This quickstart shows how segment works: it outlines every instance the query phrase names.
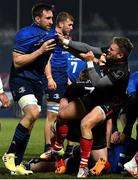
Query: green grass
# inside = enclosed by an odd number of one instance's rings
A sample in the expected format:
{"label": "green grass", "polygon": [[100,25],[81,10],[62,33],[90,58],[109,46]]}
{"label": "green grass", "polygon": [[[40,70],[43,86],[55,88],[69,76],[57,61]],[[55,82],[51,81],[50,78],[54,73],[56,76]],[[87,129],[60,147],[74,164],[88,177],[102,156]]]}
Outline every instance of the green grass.
{"label": "green grass", "polygon": [[[18,119],[3,119],[1,118],[0,120],[1,124],[0,141],[0,179],[76,179],[76,174],[72,175],[66,175],[68,174],[62,175],[57,175],[53,173],[55,172],[37,173],[32,174],[34,175],[26,176],[11,176],[6,168],[5,168],[3,163],[1,159],[2,155],[6,152],[8,148],[14,133],[15,129],[16,126],[19,121]],[[31,138],[29,143],[24,157],[24,161],[28,162],[27,161],[35,157],[39,157],[39,155],[43,152],[44,144],[43,131],[44,123],[44,119],[39,119],[36,123],[32,132]],[[109,174],[107,175],[103,175],[99,177],[92,177],[92,179],[98,179],[96,178],[107,179],[117,179],[130,178],[132,177],[120,174]],[[135,130],[133,133],[133,137],[135,137]]]}

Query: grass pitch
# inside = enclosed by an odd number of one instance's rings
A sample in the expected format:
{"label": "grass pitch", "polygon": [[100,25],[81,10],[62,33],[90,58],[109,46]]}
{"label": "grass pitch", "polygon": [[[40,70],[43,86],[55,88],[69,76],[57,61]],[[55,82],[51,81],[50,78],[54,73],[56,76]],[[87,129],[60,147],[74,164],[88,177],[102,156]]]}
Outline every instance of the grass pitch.
{"label": "grass pitch", "polygon": [[[58,175],[53,172],[39,173],[34,173],[33,175],[25,176],[14,176],[10,175],[9,171],[5,168],[3,163],[1,159],[2,155],[6,152],[8,148],[12,138],[17,124],[18,124],[19,120],[17,119],[2,119],[1,117],[0,121],[1,123],[0,142],[0,179],[76,179],[76,174],[68,175],[69,174],[62,175]],[[44,138],[43,133],[44,133],[43,129],[44,125],[44,119],[39,119],[36,123],[32,132],[31,138],[29,143],[24,157],[24,161],[26,162],[35,157],[39,157],[39,155],[43,152],[44,146]],[[107,174],[109,175],[104,175],[97,177],[92,177],[92,179],[120,179],[133,178],[125,174],[124,175],[120,174]],[[135,129],[133,132],[133,137],[135,137]]]}

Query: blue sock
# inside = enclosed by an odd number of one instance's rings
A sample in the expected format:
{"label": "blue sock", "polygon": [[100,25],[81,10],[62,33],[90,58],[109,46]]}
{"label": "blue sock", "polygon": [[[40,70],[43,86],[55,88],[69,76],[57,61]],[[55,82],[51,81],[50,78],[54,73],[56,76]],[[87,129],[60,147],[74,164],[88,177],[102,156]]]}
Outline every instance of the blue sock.
{"label": "blue sock", "polygon": [[65,153],[71,154],[73,149],[73,145],[67,145]]}
{"label": "blue sock", "polygon": [[19,123],[16,128],[15,133],[13,137],[12,141],[7,153],[14,153],[17,154],[15,153],[21,151],[22,144],[24,143],[24,138],[29,134],[29,130],[23,126]]}
{"label": "blue sock", "polygon": [[49,150],[51,146],[51,144],[45,144],[44,151],[45,152]]}
{"label": "blue sock", "polygon": [[15,164],[18,165],[23,161],[23,157],[28,143],[30,138],[30,134],[26,135],[22,142],[21,146],[22,147],[18,148],[18,152],[17,150],[15,155],[17,158],[15,160]]}
{"label": "blue sock", "polygon": [[27,162],[29,163],[25,163],[24,165],[27,170],[31,170],[31,163]]}

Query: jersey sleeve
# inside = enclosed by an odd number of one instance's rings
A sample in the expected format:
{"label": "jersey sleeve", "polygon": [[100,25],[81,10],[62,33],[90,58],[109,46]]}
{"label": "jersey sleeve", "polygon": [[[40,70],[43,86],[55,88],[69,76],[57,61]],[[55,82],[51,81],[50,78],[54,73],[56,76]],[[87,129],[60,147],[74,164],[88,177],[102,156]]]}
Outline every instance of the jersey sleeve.
{"label": "jersey sleeve", "polygon": [[13,51],[16,52],[23,54],[25,54],[30,51],[30,49],[35,40],[34,40],[35,38],[34,37],[29,35],[29,34],[24,31],[19,31],[16,35],[13,48]]}

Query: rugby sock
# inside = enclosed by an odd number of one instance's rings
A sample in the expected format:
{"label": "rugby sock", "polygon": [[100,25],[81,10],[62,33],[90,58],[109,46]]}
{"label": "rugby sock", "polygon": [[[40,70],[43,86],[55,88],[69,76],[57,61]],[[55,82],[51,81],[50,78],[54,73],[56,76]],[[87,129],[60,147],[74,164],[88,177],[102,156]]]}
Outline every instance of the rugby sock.
{"label": "rugby sock", "polygon": [[67,145],[66,148],[64,156],[64,159],[66,159],[70,157],[71,157],[71,156],[73,152],[73,145]]}
{"label": "rugby sock", "polygon": [[21,145],[19,149],[18,147],[16,154],[15,154],[17,158],[15,160],[15,164],[18,165],[22,162],[23,158],[27,145],[30,138],[30,134],[27,134],[23,140]]}
{"label": "rugby sock", "polygon": [[13,137],[12,141],[7,153],[15,153],[16,155],[16,152],[20,151],[23,143],[25,142],[23,141],[25,137],[29,134],[29,130],[23,126],[19,123],[16,128],[15,133]]}
{"label": "rugby sock", "polygon": [[65,153],[70,154],[72,153],[73,149],[73,145],[67,145]]}
{"label": "rugby sock", "polygon": [[90,156],[92,147],[93,140],[91,139],[86,139],[82,137],[80,139],[80,146],[81,156],[80,167],[88,167],[88,160]]}
{"label": "rugby sock", "polygon": [[55,142],[53,149],[57,151],[61,150],[63,147],[63,145],[62,145],[57,142]]}
{"label": "rugby sock", "polygon": [[44,151],[45,152],[49,150],[51,146],[51,144],[45,144]]}
{"label": "rugby sock", "polygon": [[65,138],[66,138],[68,131],[68,126],[69,125],[60,123],[60,120],[57,120],[56,127],[56,133],[55,138],[56,136],[56,142],[57,140],[58,144],[62,144],[62,146]]}

